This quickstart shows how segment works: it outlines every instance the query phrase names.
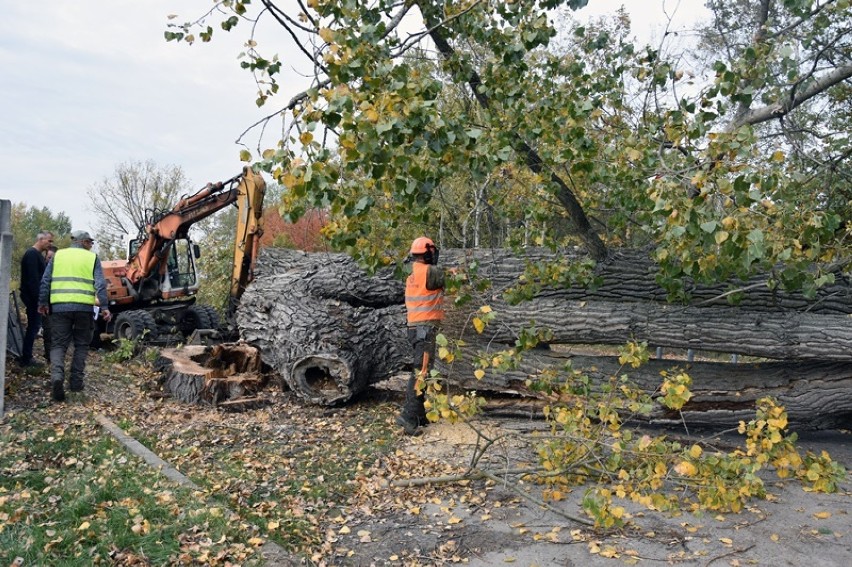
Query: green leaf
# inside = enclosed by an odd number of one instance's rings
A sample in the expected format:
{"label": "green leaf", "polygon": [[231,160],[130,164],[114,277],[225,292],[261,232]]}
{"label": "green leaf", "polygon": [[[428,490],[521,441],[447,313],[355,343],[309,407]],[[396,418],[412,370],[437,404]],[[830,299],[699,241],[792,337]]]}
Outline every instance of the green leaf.
{"label": "green leaf", "polygon": [[711,220],[701,224],[700,227],[704,232],[709,233],[713,233],[719,225],[715,220]]}

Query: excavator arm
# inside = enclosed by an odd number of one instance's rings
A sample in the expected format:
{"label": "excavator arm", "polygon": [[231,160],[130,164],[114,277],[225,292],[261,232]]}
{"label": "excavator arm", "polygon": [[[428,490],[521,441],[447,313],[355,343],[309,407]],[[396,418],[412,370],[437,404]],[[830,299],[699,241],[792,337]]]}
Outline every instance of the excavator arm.
{"label": "excavator arm", "polygon": [[238,213],[233,260],[232,276],[227,313],[229,318],[234,314],[238,302],[248,283],[254,279],[254,271],[259,249],[260,238],[263,234],[263,212],[262,207],[266,186],[262,177],[251,172],[243,175],[241,186],[242,190],[238,192],[237,201]]}
{"label": "excavator arm", "polygon": [[262,211],[265,192],[265,181],[247,165],[241,174],[223,182],[211,183],[193,195],[182,198],[174,207],[148,224],[137,250],[128,261],[124,277],[127,285],[138,290],[143,282],[155,276],[162,276],[167,270],[167,260],[175,240],[186,238],[191,226],[230,205],[237,203],[238,213],[232,282],[230,294],[232,303],[236,301],[251,278],[258,250],[258,242],[262,232]]}

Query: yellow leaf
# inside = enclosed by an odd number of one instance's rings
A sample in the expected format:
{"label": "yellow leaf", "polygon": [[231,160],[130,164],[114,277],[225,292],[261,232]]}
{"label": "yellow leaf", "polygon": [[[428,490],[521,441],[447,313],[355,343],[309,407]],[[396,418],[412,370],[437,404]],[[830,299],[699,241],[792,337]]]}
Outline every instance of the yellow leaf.
{"label": "yellow leaf", "polygon": [[616,548],[612,546],[607,546],[599,552],[602,557],[613,558],[618,557],[618,554]]}
{"label": "yellow leaf", "polygon": [[351,533],[351,529],[347,526],[342,526],[344,527],[341,527],[338,533],[341,534],[347,534]]}
{"label": "yellow leaf", "polygon": [[699,445],[694,445],[690,448],[689,453],[690,457],[694,458],[696,459],[700,457],[702,453],[702,449]]}
{"label": "yellow leaf", "polygon": [[683,461],[674,467],[674,469],[678,474],[689,477],[695,475],[698,469],[691,463],[687,461]]}
{"label": "yellow leaf", "polygon": [[732,546],[733,541],[729,538],[720,538],[719,541],[725,545],[728,546]]}
{"label": "yellow leaf", "polygon": [[592,554],[596,554],[600,553],[600,548],[597,542],[590,542],[588,546],[589,548],[589,553]]}
{"label": "yellow leaf", "polygon": [[472,322],[474,327],[476,330],[479,335],[483,332],[485,325],[483,321],[477,317],[475,317]]}
{"label": "yellow leaf", "polygon": [[77,529],[77,531],[83,531],[89,528],[90,526],[90,522],[86,521],[85,520]]}
{"label": "yellow leaf", "polygon": [[774,533],[770,535],[770,539],[774,542],[780,541],[779,540],[780,538],[778,534]]}
{"label": "yellow leaf", "polygon": [[479,308],[479,311],[485,314],[492,312],[492,308],[491,307],[487,305],[484,305]]}
{"label": "yellow leaf", "polygon": [[729,237],[729,233],[728,232],[723,230],[724,231],[720,231],[716,232],[714,237],[715,239],[716,244],[721,244],[726,241]]}
{"label": "yellow leaf", "polygon": [[461,522],[462,520],[459,518],[455,516],[451,516],[448,521],[448,524],[457,524]]}
{"label": "yellow leaf", "polygon": [[831,513],[826,511],[821,511],[823,512],[818,512],[813,514],[814,517],[818,519],[826,519],[830,517],[831,517]]}
{"label": "yellow leaf", "polygon": [[477,369],[474,371],[474,375],[477,380],[481,380],[485,375],[485,371],[481,369]]}
{"label": "yellow leaf", "polygon": [[410,513],[413,515],[419,515],[421,510],[419,506],[416,506],[409,509],[409,513]]}
{"label": "yellow leaf", "polygon": [[267,525],[267,529],[271,531],[274,530],[278,529],[280,527],[280,523],[277,521],[269,521]]}
{"label": "yellow leaf", "polygon": [[313,140],[313,134],[310,132],[303,132],[300,136],[300,141],[303,145],[307,145],[311,143]]}
{"label": "yellow leaf", "polygon": [[449,350],[445,347],[440,347],[438,351],[438,355],[440,359],[445,359],[450,355]]}
{"label": "yellow leaf", "polygon": [[248,540],[248,543],[253,546],[259,546],[263,545],[264,541],[262,538],[257,537],[253,537]]}

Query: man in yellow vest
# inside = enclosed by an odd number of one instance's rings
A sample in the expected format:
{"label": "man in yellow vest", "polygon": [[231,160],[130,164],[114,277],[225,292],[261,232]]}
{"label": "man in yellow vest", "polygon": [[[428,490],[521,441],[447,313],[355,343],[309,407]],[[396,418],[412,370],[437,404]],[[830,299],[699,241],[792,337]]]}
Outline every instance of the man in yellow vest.
{"label": "man in yellow vest", "polygon": [[435,341],[438,329],[444,316],[443,303],[443,293],[445,282],[443,270],[437,266],[439,251],[432,240],[426,237],[419,237],[413,241],[410,251],[412,263],[412,273],[406,280],[405,299],[407,313],[408,337],[413,349],[413,362],[414,372],[407,384],[405,401],[401,412],[395,422],[402,427],[406,435],[416,435],[419,427],[427,423],[424,402],[423,389],[430,370],[435,353]]}
{"label": "man in yellow vest", "polygon": [[39,312],[43,315],[50,314],[51,340],[50,362],[53,401],[65,400],[65,357],[69,346],[73,342],[74,352],[71,363],[70,390],[76,392],[82,391],[87,352],[95,325],[95,302],[101,306],[100,314],[107,322],[112,318],[107,304],[106,283],[99,259],[91,250],[94,241],[87,231],[75,231],[71,233],[72,243],[70,247],[58,251],[47,266],[41,282],[39,297]]}

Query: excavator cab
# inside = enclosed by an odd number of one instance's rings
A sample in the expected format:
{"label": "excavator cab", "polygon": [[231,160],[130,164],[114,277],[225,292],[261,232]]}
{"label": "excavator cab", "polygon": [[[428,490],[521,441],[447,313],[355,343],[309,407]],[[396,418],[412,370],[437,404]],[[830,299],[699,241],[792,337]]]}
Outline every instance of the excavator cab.
{"label": "excavator cab", "polygon": [[[197,292],[199,285],[195,262],[200,256],[200,248],[188,238],[179,238],[172,241],[169,247],[165,272],[160,277],[159,272],[155,272],[143,280],[143,284],[139,289],[140,300],[147,301],[154,299],[168,299],[193,295]],[[130,240],[128,257],[134,257],[144,241],[138,239]]]}

